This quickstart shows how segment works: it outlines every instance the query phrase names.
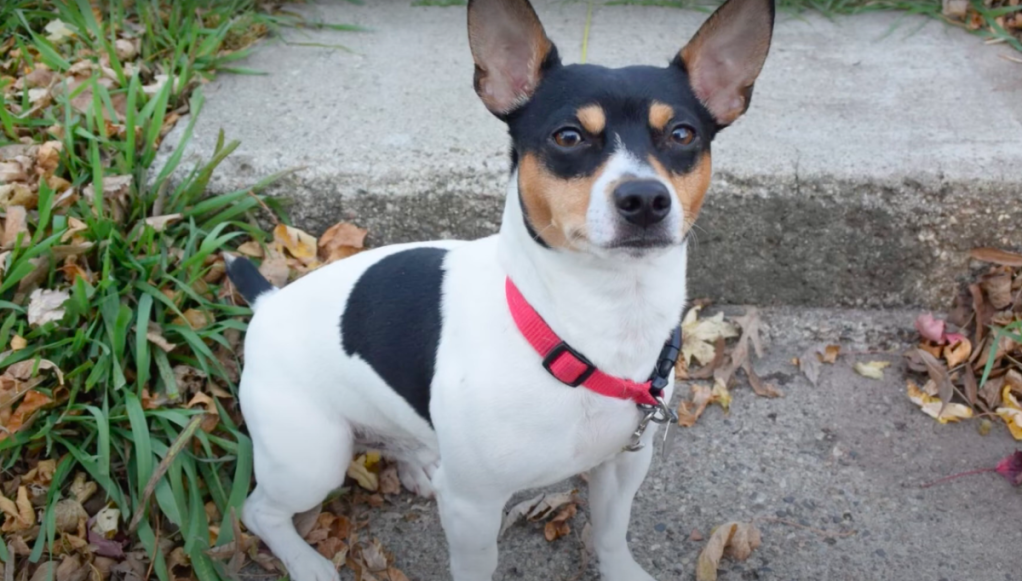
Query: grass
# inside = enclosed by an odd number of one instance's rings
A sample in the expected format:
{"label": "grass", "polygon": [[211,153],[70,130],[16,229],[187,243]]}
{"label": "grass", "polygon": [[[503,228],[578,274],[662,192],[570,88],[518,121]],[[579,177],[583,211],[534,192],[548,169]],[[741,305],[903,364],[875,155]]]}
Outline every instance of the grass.
{"label": "grass", "polygon": [[[273,200],[258,194],[276,175],[238,191],[207,198],[205,188],[217,166],[239,145],[220,136],[213,158],[178,180],[172,179],[204,101],[199,85],[217,72],[255,73],[236,66],[255,40],[284,26],[308,25],[295,15],[262,13],[254,0],[145,0],[105,3],[101,12],[86,0],[60,2],[4,1],[0,19],[0,147],[15,148],[46,141],[59,142],[59,160],[41,177],[30,175],[22,186],[31,190],[26,227],[0,256],[0,371],[7,370],[0,394],[0,457],[7,497],[15,497],[21,476],[52,461],[49,486],[36,503],[42,515],[35,527],[22,528],[8,510],[7,543],[0,543],[0,561],[22,573],[30,564],[68,559],[70,533],[57,525],[59,501],[74,498],[71,481],[82,476],[98,485],[101,505],[118,508],[121,520],[114,540],[145,549],[151,574],[162,581],[173,579],[165,544],[182,548],[197,580],[227,579],[229,572],[206,552],[231,544],[236,528],[232,520],[249,490],[252,468],[251,443],[239,427],[240,414],[233,398],[238,365],[234,350],[249,310],[222,299],[220,252],[245,237],[264,242],[269,238],[255,223],[251,213],[262,208],[281,215]],[[63,315],[41,325],[30,324],[34,288],[68,293]],[[162,169],[154,166],[160,141],[180,114],[193,115],[180,144]],[[35,106],[30,88],[13,89],[22,74],[48,70],[54,74],[45,106]],[[59,18],[75,34],[61,42],[48,40],[45,27]],[[16,536],[28,547],[28,555],[10,553]],[[10,235],[14,203],[4,202]],[[21,363],[27,377],[11,375],[12,365]],[[74,67],[84,60],[94,63],[76,73]],[[126,38],[138,56],[126,54]],[[354,27],[317,24],[343,31]]]}

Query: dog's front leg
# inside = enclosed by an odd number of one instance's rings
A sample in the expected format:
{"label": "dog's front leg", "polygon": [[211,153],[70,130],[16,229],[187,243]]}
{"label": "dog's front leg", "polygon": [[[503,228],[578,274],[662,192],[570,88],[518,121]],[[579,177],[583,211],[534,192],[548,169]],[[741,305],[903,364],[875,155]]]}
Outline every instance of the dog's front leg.
{"label": "dog's front leg", "polygon": [[448,541],[451,572],[454,581],[491,581],[497,566],[498,558],[497,540],[505,503],[507,499],[461,479],[457,482],[446,474],[442,463],[433,478],[442,524]]}
{"label": "dog's front leg", "polygon": [[655,581],[635,560],[627,545],[627,531],[630,519],[633,498],[647,474],[653,452],[652,437],[654,430],[649,430],[644,439],[645,447],[635,452],[623,452],[597,467],[590,473],[589,486],[590,513],[594,546],[599,562],[600,571],[604,581]]}

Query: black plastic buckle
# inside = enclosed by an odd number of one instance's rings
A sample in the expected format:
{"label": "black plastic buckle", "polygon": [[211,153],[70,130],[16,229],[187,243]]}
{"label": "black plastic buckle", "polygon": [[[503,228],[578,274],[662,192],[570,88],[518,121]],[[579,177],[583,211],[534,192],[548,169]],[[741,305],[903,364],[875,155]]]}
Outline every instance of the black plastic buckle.
{"label": "black plastic buckle", "polygon": [[[569,386],[576,387],[580,385],[596,371],[596,366],[592,364],[589,360],[564,342],[561,342],[549,352],[543,360],[542,365],[549,373],[559,381]],[[587,367],[578,377],[571,381],[558,377],[556,373],[552,370],[552,366],[563,354],[568,354]]]}
{"label": "black plastic buckle", "polygon": [[682,340],[680,327],[675,327],[672,331],[671,336],[662,349],[653,372],[650,377],[651,383],[650,393],[655,398],[659,398],[669,382],[668,379],[673,372],[681,349]]}

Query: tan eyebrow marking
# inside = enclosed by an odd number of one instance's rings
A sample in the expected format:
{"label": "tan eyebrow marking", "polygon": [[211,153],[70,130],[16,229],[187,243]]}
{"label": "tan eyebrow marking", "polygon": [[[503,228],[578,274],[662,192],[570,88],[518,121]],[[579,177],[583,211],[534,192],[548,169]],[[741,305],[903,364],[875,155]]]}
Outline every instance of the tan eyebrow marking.
{"label": "tan eyebrow marking", "polygon": [[576,113],[577,118],[587,132],[593,135],[598,135],[602,133],[606,126],[606,118],[604,110],[598,105],[589,105],[579,109]]}
{"label": "tan eyebrow marking", "polygon": [[654,100],[650,108],[649,115],[649,122],[651,127],[658,130],[664,130],[667,124],[674,116],[674,112],[673,108],[666,104]]}

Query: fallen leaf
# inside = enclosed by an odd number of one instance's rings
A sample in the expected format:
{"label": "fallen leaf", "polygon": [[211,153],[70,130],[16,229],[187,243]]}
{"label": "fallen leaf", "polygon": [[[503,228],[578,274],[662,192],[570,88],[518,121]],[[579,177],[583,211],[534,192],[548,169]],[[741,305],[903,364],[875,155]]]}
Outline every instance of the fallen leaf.
{"label": "fallen leaf", "polygon": [[711,403],[717,403],[725,412],[729,412],[730,405],[732,398],[727,386],[719,381],[716,381],[711,391]]}
{"label": "fallen leaf", "polygon": [[36,171],[45,179],[53,174],[59,166],[60,158],[60,154],[63,150],[63,142],[51,140],[40,145],[36,155]]}
{"label": "fallen leaf", "polygon": [[840,352],[840,345],[826,345],[823,353],[816,353],[821,363],[831,364],[835,363]]}
{"label": "fallen leaf", "polygon": [[175,344],[171,343],[163,337],[158,325],[150,321],[146,335],[147,339],[165,352],[170,352],[177,348]]}
{"label": "fallen leaf", "polygon": [[21,402],[12,414],[5,427],[6,429],[0,432],[0,440],[2,440],[26,426],[32,415],[38,410],[54,401],[48,396],[33,389],[28,391]]}
{"label": "fallen leaf", "polygon": [[27,220],[27,209],[23,206],[14,205],[7,207],[6,212],[7,212],[0,241],[0,247],[7,249],[13,249],[18,242],[23,247],[30,241],[30,235]]}
{"label": "fallen leaf", "polygon": [[379,480],[377,474],[369,471],[366,466],[366,456],[363,454],[350,462],[347,471],[347,476],[353,479],[364,489],[371,492],[376,492],[379,488]]}
{"label": "fallen leaf", "polygon": [[80,526],[84,531],[84,524],[89,518],[87,513],[80,502],[76,499],[62,499],[55,504],[54,511],[57,532],[65,532],[69,533],[78,532]]}
{"label": "fallen leaf", "polygon": [[820,355],[821,355],[820,349],[826,346],[813,346],[806,350],[797,360],[800,371],[804,374],[813,386],[817,386],[822,368]]}
{"label": "fallen leaf", "polygon": [[102,508],[93,518],[90,530],[102,538],[111,539],[117,534],[120,515],[120,510],[109,506]]}
{"label": "fallen leaf", "polygon": [[771,398],[783,397],[783,393],[771,384],[764,382],[755,372],[750,362],[746,360],[742,367],[756,396]]}
{"label": "fallen leaf", "polygon": [[[133,183],[133,175],[122,175],[118,176],[104,176],[102,180],[102,191],[103,207],[114,221],[122,222],[127,215],[130,205],[131,188]],[[95,183],[91,183],[82,190],[85,197],[89,202],[94,205],[95,191]],[[89,104],[91,108],[91,95]]]}
{"label": "fallen leaf", "polygon": [[704,537],[698,529],[693,529],[689,536],[689,540],[693,542],[700,542],[704,540]]}
{"label": "fallen leaf", "polygon": [[740,561],[746,560],[761,543],[760,533],[752,523],[743,523],[731,522],[717,528],[712,534],[706,546],[701,552],[698,558],[696,576],[697,581],[717,581],[719,564],[722,557],[726,554],[731,558]]}
{"label": "fallen leaf", "polygon": [[977,248],[970,251],[970,256],[974,259],[984,262],[1005,266],[1014,267],[1022,267],[1022,254],[1015,253],[993,248]]}
{"label": "fallen leaf", "polygon": [[957,342],[953,343],[949,342],[943,349],[943,355],[949,368],[953,369],[958,366],[968,361],[972,353],[972,344],[968,339],[961,337]]}
{"label": "fallen leaf", "polygon": [[62,320],[65,314],[64,303],[71,297],[67,291],[60,291],[37,289],[31,293],[27,316],[29,325],[38,327],[53,322],[58,322]]}
{"label": "fallen leaf", "polygon": [[317,255],[317,243],[316,239],[307,233],[299,229],[282,224],[278,224],[274,229],[273,234],[275,243],[288,252],[293,257],[307,266],[312,266],[318,264]]}
{"label": "fallen leaf", "polygon": [[1022,451],[1016,451],[1001,460],[995,470],[1015,486],[1022,486]]}
{"label": "fallen leaf", "polygon": [[274,287],[281,288],[286,286],[290,273],[290,269],[286,259],[280,256],[272,256],[263,260],[258,270]]}
{"label": "fallen leaf", "polygon": [[75,36],[77,32],[60,19],[54,19],[45,25],[44,30],[47,34],[47,39],[55,44],[59,44],[64,41]]}
{"label": "fallen leaf", "polygon": [[361,555],[364,561],[366,567],[371,572],[376,573],[386,571],[388,567],[387,558],[381,542],[377,539],[373,539],[370,543],[362,546]]}
{"label": "fallen leaf", "polygon": [[183,215],[179,213],[164,215],[146,218],[145,223],[151,227],[157,232],[163,232],[166,228],[166,227],[183,219]]}
{"label": "fallen leaf", "polygon": [[997,310],[1004,309],[1010,306],[1013,302],[1012,283],[1012,277],[1010,273],[1004,272],[985,274],[980,280],[980,286],[986,292],[989,303]]}
{"label": "fallen leaf", "polygon": [[945,342],[944,336],[946,325],[944,321],[937,319],[930,313],[922,313],[916,319],[914,325],[917,330],[923,338],[933,343],[941,345]]}
{"label": "fallen leaf", "polygon": [[79,471],[76,475],[70,489],[71,493],[79,503],[83,504],[89,500],[95,493],[98,489],[96,482],[88,481],[85,473]]}
{"label": "fallen leaf", "polygon": [[399,494],[401,490],[401,485],[396,465],[390,465],[380,472],[379,477],[379,492],[386,495],[390,495]]}
{"label": "fallen leaf", "polygon": [[35,526],[36,522],[35,510],[32,506],[26,486],[19,486],[17,492],[16,501],[11,501],[5,497],[0,497],[0,507],[6,515],[5,521],[1,529],[4,532],[18,532],[25,531]]}
{"label": "fallen leaf", "polygon": [[1005,385],[1002,394],[1002,407],[997,408],[996,413],[1007,425],[1012,436],[1017,440],[1022,440],[1022,405],[1014,395],[1010,386]]}
{"label": "fallen leaf", "polygon": [[318,257],[326,264],[352,256],[364,249],[364,240],[368,231],[346,222],[341,222],[328,229],[320,238],[318,242]]}
{"label": "fallen leaf", "polygon": [[541,520],[548,517],[561,507],[570,503],[576,502],[576,490],[566,491],[565,492],[541,494],[528,500],[518,503],[505,514],[498,536],[500,538],[512,526],[524,518],[530,521]]}
{"label": "fallen leaf", "polygon": [[916,385],[912,380],[907,380],[907,391],[909,399],[921,408],[923,412],[938,420],[942,424],[967,419],[973,416],[972,409],[967,406],[956,403],[949,403],[945,406],[939,398],[927,394]]}
{"label": "fallen leaf", "polygon": [[682,335],[683,339],[682,354],[685,363],[690,366],[693,358],[701,365],[706,365],[712,362],[715,356],[714,346],[718,338],[732,338],[738,336],[738,331],[731,323],[725,322],[723,312],[708,318],[699,319],[699,312],[702,308],[697,306],[691,308],[686,314],[682,324]]}
{"label": "fallen leaf", "polygon": [[27,340],[19,335],[15,335],[11,340],[10,347],[12,351],[18,351],[24,349],[28,346]]}
{"label": "fallen leaf", "polygon": [[255,258],[263,258],[264,254],[262,246],[257,242],[251,240],[242,244],[237,248],[237,252],[248,257]]}
{"label": "fallen leaf", "polygon": [[563,507],[554,518],[546,523],[544,527],[544,537],[548,542],[552,542],[557,539],[565,536],[570,533],[571,529],[568,523],[577,513],[577,504],[572,503]]}
{"label": "fallen leaf", "polygon": [[677,411],[679,418],[678,425],[684,427],[690,427],[694,426],[696,422],[711,402],[712,396],[711,389],[701,384],[692,384],[690,388],[692,395],[691,401],[687,400],[682,400]]}
{"label": "fallen leaf", "polygon": [[878,380],[883,379],[884,375],[882,370],[892,363],[885,361],[872,361],[867,363],[857,362],[854,364],[853,369],[859,374],[865,377]]}
{"label": "fallen leaf", "polygon": [[194,330],[202,329],[213,323],[213,318],[211,314],[206,311],[195,309],[188,309],[183,313],[184,317],[178,316],[173,320],[173,324],[187,326]]}

